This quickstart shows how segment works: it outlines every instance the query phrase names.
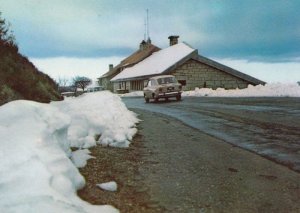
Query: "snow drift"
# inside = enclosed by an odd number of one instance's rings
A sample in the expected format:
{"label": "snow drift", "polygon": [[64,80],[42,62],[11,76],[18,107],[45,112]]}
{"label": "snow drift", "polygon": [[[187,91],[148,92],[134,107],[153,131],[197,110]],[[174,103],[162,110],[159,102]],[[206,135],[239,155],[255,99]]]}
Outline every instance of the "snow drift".
{"label": "snow drift", "polygon": [[76,191],[84,186],[86,182],[70,159],[71,158],[79,167],[84,165],[86,160],[90,157],[88,151],[84,151],[72,153],[70,147],[75,146],[80,148],[89,147],[96,144],[94,135],[99,133],[100,137],[98,143],[107,145],[127,147],[136,131],[135,125],[138,121],[135,114],[127,110],[119,97],[108,92],[101,92],[92,94],[87,94],[80,97],[50,104],[43,104],[30,101],[16,101],[0,106],[0,159],[0,212],[119,212],[113,207],[108,205],[94,206],[77,198]]}
{"label": "snow drift", "polygon": [[[181,96],[192,96],[201,97],[205,96],[214,97],[300,97],[300,86],[296,83],[285,84],[281,83],[269,83],[271,84],[253,86],[251,85],[244,89],[234,89],[226,90],[222,88],[219,88],[215,90],[208,88],[195,88],[195,90],[189,91],[184,91]],[[143,91],[136,91],[129,93],[120,95],[118,96],[125,97],[136,97],[143,96]]]}
{"label": "snow drift", "polygon": [[69,98],[62,104],[59,102],[54,102],[51,104],[58,107],[66,114],[71,114],[72,118],[68,133],[68,137],[72,146],[86,148],[96,145],[95,136],[99,135],[100,137],[98,141],[99,144],[120,147],[129,147],[130,141],[137,131],[135,125],[138,121],[134,113],[129,111],[119,97],[107,91],[101,91],[103,92],[88,93],[76,98]]}
{"label": "snow drift", "polygon": [[269,84],[264,85],[266,86],[260,85],[255,86],[249,85],[247,88],[243,89],[238,89],[226,90],[222,88],[219,88],[215,90],[207,88],[200,88],[202,89],[197,88],[196,87],[194,91],[187,91],[182,94],[185,96],[195,96],[202,97],[200,96],[221,97],[300,97],[300,86],[296,83],[292,84],[273,83]]}

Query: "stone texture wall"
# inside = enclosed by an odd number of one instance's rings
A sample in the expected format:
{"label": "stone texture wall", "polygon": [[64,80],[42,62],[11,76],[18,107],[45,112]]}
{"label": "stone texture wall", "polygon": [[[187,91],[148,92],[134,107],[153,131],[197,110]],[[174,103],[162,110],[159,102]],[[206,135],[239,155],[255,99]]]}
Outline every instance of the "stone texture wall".
{"label": "stone texture wall", "polygon": [[113,87],[112,83],[111,83],[109,78],[103,78],[99,79],[99,84],[105,88],[107,90],[113,91]]}
{"label": "stone texture wall", "polygon": [[249,82],[234,76],[226,73],[217,69],[201,63],[197,61],[191,59],[179,67],[174,70],[171,74],[176,76],[177,80],[181,80],[186,81],[186,86],[183,87],[184,90],[194,90],[196,87],[201,88],[210,88],[215,89],[220,88],[231,89],[240,88],[240,89],[248,87]]}

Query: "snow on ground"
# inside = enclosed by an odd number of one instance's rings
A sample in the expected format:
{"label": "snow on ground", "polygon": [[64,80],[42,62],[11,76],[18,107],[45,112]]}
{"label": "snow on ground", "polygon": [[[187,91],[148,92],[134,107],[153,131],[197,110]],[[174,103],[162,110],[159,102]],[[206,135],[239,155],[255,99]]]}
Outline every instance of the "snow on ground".
{"label": "snow on ground", "polygon": [[[242,89],[238,89],[226,90],[222,88],[219,88],[215,90],[207,88],[195,88],[195,90],[189,91],[184,91],[181,96],[192,96],[201,97],[205,96],[214,97],[300,97],[300,86],[296,83],[285,84],[281,83],[269,83],[271,84],[253,86],[249,84],[248,88]],[[121,97],[143,97],[143,91],[136,91],[130,93],[119,95]]]}
{"label": "snow on ground", "polygon": [[76,191],[84,186],[85,181],[74,164],[79,167],[83,166],[90,157],[88,150],[78,150],[72,153],[70,146],[82,148],[95,145],[95,139],[99,138],[98,144],[127,147],[136,131],[135,125],[138,121],[135,114],[127,110],[119,97],[108,92],[98,92],[83,95],[77,98],[70,98],[65,101],[45,104],[21,100],[11,102],[0,107],[0,212],[101,212],[119,212],[113,207],[108,205],[96,206],[89,204],[77,197]]}
{"label": "snow on ground", "polygon": [[[76,167],[83,167],[91,156],[88,150],[84,149],[98,144],[122,147],[127,147],[137,131],[135,125],[138,121],[135,114],[127,110],[120,97],[109,92],[104,91],[93,93],[85,94],[77,98],[68,98],[64,101],[45,104],[21,100],[11,102],[0,107],[0,212],[119,212],[113,207],[108,205],[98,206],[91,205],[77,197],[76,191],[84,186],[85,181]],[[215,90],[207,89],[197,89],[183,93],[183,96],[246,97],[300,97],[300,86],[296,84],[278,84],[251,86],[245,89],[228,90],[220,89]],[[143,92],[136,92],[122,96],[142,96]],[[70,147],[76,147],[80,150],[72,152]]]}
{"label": "snow on ground", "polygon": [[270,84],[253,86],[249,84],[248,88],[242,89],[226,90],[222,88],[219,88],[215,90],[204,88],[201,89],[197,88],[193,91],[188,91],[183,93],[183,96],[199,96],[222,97],[300,97],[300,86],[296,83],[292,84],[272,83]]}
{"label": "snow on ground", "polygon": [[70,127],[69,126],[68,137],[72,146],[84,148],[88,148],[96,145],[95,135],[100,134],[100,137],[98,143],[104,145],[119,147],[128,147],[130,142],[137,131],[134,124],[138,122],[138,120],[133,112],[128,111],[125,105],[117,95],[114,95],[107,91],[102,91],[82,95],[76,98],[67,98],[62,105],[60,102],[54,102],[50,104],[58,107],[66,114],[72,114],[72,119]]}
{"label": "snow on ground", "polygon": [[134,91],[132,92],[123,94],[119,94],[120,97],[141,97],[139,96],[143,97],[143,91]]}
{"label": "snow on ground", "polygon": [[111,181],[109,182],[98,184],[97,185],[98,187],[102,189],[107,191],[111,191],[113,192],[117,191],[117,183],[115,181]]}
{"label": "snow on ground", "polygon": [[92,158],[96,158],[90,155],[91,152],[87,149],[78,149],[80,150],[73,151],[71,156],[70,158],[71,160],[77,168],[82,168],[86,166],[87,162],[87,160],[91,159]]}

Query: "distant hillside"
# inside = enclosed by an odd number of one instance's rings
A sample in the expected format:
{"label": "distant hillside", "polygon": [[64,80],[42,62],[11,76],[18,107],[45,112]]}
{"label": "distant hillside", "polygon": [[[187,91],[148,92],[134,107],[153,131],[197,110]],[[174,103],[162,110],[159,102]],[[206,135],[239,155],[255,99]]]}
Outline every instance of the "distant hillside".
{"label": "distant hillside", "polygon": [[46,103],[52,100],[61,100],[61,97],[57,89],[56,83],[47,75],[37,70],[37,68],[25,57],[18,53],[18,48],[15,42],[14,37],[8,30],[6,25],[5,20],[0,17],[0,106],[10,101],[20,99],[32,100]]}
{"label": "distant hillside", "polygon": [[0,105],[1,105],[10,101],[20,99],[32,100],[46,103],[52,100],[61,100],[60,95],[57,90],[57,86],[55,82],[47,75],[38,71],[34,65],[26,58],[17,53],[5,52],[0,51]]}

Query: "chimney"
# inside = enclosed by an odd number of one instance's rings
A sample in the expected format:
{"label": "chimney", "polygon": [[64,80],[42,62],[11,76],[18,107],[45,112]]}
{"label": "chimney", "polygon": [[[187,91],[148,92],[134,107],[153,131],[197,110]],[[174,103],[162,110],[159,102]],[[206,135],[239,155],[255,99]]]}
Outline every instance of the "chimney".
{"label": "chimney", "polygon": [[140,50],[142,50],[146,49],[147,45],[147,43],[143,40],[140,44]]}
{"label": "chimney", "polygon": [[109,64],[109,71],[112,71],[113,69],[113,64]]}
{"label": "chimney", "polygon": [[179,36],[173,35],[171,36],[168,37],[168,38],[170,41],[170,46],[178,44],[178,40]]}

